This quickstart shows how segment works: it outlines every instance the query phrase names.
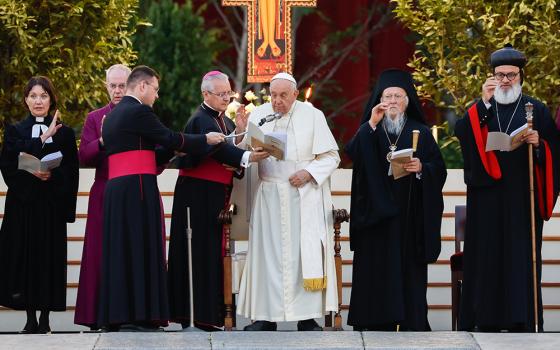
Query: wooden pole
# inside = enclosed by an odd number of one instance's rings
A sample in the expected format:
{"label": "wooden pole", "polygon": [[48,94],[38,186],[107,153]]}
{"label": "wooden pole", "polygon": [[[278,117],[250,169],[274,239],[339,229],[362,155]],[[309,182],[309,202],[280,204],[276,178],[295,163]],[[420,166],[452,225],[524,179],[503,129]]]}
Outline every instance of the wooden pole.
{"label": "wooden pole", "polygon": [[[538,333],[539,320],[538,315],[538,294],[537,271],[536,246],[536,234],[535,213],[534,190],[534,185],[533,152],[533,144],[528,144],[529,177],[530,203],[531,227],[532,255],[533,292],[535,333]],[[529,102],[525,105],[528,128],[528,131],[532,131],[533,123],[533,105]]]}

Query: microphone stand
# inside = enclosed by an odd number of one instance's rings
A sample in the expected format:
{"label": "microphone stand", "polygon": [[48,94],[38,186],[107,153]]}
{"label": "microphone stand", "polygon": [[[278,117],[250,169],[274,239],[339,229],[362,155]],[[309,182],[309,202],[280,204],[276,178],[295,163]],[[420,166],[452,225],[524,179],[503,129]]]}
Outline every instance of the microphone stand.
{"label": "microphone stand", "polygon": [[189,291],[190,315],[190,323],[188,327],[181,330],[184,332],[201,332],[202,330],[194,326],[194,308],[193,287],[192,264],[192,229],[190,223],[190,207],[187,207],[187,226],[186,233],[187,231],[188,254],[188,269]]}

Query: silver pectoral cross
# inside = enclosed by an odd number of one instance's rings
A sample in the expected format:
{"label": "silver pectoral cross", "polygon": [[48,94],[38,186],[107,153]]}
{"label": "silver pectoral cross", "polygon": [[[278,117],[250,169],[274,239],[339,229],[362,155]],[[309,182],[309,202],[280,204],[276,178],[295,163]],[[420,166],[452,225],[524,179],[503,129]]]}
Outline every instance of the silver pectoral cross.
{"label": "silver pectoral cross", "polygon": [[389,146],[390,151],[387,153],[386,158],[389,163],[391,162],[392,154],[392,153],[397,150],[395,149],[397,148],[396,145],[393,144]]}

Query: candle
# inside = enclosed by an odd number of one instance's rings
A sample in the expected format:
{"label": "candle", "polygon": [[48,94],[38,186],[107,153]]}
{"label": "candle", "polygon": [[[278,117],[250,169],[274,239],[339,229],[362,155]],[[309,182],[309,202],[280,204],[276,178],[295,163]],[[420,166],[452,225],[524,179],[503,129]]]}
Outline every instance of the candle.
{"label": "candle", "polygon": [[306,91],[305,95],[305,99],[304,103],[309,104],[307,105],[313,106],[313,104],[307,100],[310,98],[310,97],[312,93],[312,89],[310,86]]}

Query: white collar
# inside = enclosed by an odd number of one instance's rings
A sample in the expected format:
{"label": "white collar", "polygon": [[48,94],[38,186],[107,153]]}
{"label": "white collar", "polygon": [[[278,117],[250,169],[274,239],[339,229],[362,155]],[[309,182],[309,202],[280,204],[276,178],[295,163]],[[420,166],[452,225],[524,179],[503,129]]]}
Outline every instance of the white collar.
{"label": "white collar", "polygon": [[204,101],[203,100],[203,104],[207,107],[214,111],[219,113],[219,114],[223,113],[215,109],[209,105]]}
{"label": "white collar", "polygon": [[128,94],[124,96],[128,96],[131,97],[137,100],[138,102],[142,104],[142,101],[137,97],[133,95],[129,94]]}

